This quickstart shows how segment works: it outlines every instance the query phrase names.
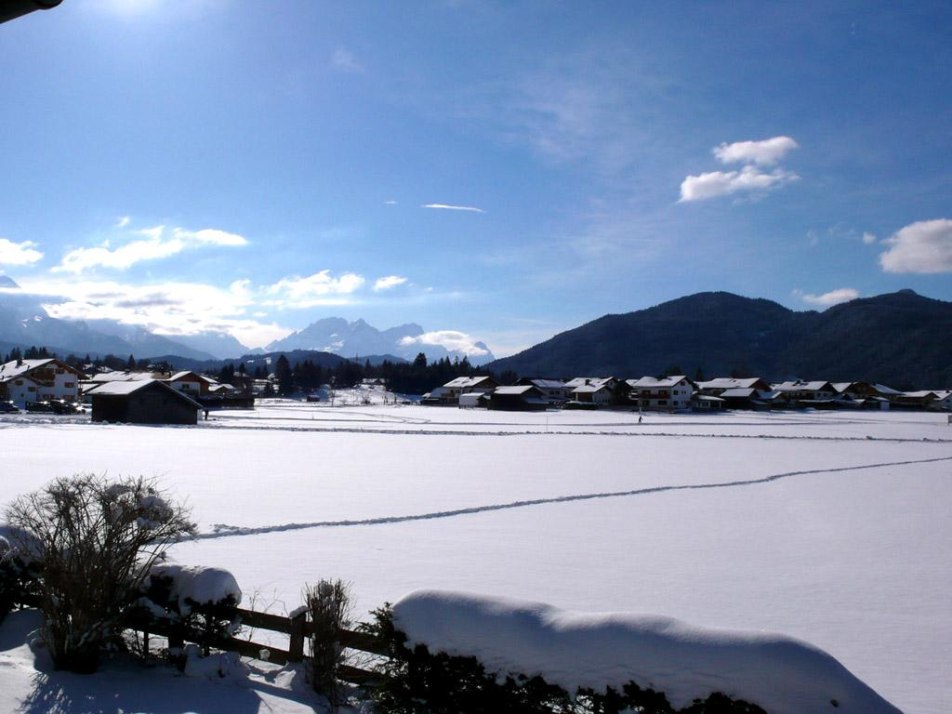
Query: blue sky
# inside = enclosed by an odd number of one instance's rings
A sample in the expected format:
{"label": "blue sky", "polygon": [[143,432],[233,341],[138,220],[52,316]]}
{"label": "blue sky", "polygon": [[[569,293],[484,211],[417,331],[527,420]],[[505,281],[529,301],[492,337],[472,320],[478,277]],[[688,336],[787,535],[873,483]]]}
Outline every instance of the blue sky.
{"label": "blue sky", "polygon": [[698,291],[721,290],[774,300],[793,309],[820,309],[846,299],[906,289],[952,301],[952,6],[944,2],[562,2],[237,0],[66,0],[57,8],[0,24],[0,272],[43,299],[51,315],[73,318],[109,317],[169,334],[224,329],[255,348],[323,317],[363,318],[380,329],[417,321],[437,340],[484,340],[497,356],[507,355],[607,313],[625,313]]}

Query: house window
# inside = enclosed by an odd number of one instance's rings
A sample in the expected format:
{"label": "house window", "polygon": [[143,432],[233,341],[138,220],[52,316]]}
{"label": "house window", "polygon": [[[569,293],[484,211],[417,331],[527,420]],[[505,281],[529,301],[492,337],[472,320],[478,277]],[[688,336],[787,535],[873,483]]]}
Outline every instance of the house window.
{"label": "house window", "polygon": [[75,382],[64,382],[64,388],[74,388],[75,386]]}

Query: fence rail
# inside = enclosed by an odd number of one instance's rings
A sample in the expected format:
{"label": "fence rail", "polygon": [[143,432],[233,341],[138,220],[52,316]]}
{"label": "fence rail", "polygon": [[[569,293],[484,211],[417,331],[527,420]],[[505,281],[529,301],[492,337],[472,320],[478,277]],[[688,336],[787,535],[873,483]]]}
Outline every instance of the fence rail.
{"label": "fence rail", "polygon": [[[306,609],[289,616],[284,616],[238,608],[234,611],[242,626],[288,635],[288,649],[233,636],[206,636],[202,638],[202,643],[214,648],[234,652],[249,658],[272,662],[281,665],[305,661],[305,640],[314,633],[312,625],[306,618]],[[199,639],[179,623],[165,623],[146,618],[133,619],[126,623],[129,629],[142,633],[144,648],[147,652],[151,634],[166,637],[170,647],[182,647],[186,642]],[[374,637],[366,633],[353,630],[344,629],[339,631],[337,640],[342,648],[377,656],[386,656],[385,650]],[[379,674],[357,667],[346,665],[339,669],[340,678],[353,684],[369,685],[380,678]]]}

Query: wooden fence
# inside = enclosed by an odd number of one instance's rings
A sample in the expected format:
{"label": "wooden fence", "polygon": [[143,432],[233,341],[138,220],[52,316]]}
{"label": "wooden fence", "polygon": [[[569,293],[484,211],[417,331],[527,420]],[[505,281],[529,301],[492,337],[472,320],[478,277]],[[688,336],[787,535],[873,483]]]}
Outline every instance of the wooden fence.
{"label": "wooden fence", "polygon": [[[312,625],[307,620],[307,612],[304,608],[290,616],[284,616],[238,608],[235,613],[243,627],[279,633],[288,636],[288,649],[231,636],[217,636],[203,639],[204,644],[222,650],[236,652],[245,657],[282,664],[301,662],[305,660],[305,642],[313,633]],[[150,635],[166,636],[170,647],[182,647],[186,642],[195,640],[180,623],[158,623],[153,620],[142,620],[126,623],[132,629],[143,634],[144,651],[148,651]],[[374,637],[365,633],[344,629],[339,632],[338,642],[342,648],[377,656],[385,656],[386,652]],[[353,684],[368,685],[379,679],[379,675],[366,669],[345,665],[338,670],[340,678]]]}

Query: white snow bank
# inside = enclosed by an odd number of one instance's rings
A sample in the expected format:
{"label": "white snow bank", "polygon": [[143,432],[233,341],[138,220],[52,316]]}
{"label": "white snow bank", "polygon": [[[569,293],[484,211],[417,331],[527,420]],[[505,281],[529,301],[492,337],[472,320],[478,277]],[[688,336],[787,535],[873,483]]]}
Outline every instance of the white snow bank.
{"label": "white snow bank", "polygon": [[545,604],[452,592],[425,590],[409,594],[393,606],[395,626],[407,635],[410,645],[425,644],[430,650],[457,656],[475,656],[490,672],[538,675],[572,693],[580,686],[602,692],[609,686],[619,691],[629,681],[664,693],[675,708],[682,708],[717,691],[753,703],[773,714],[809,714],[823,712],[854,712],[858,714],[894,714],[899,711],[857,678],[829,654],[809,644],[781,635],[698,628],[671,618],[625,614],[587,614],[560,610]]}
{"label": "white snow bank", "polygon": [[234,576],[226,570],[220,568],[162,563],[154,566],[150,572],[150,576],[171,578],[170,600],[177,602],[179,612],[183,615],[188,615],[193,605],[209,605],[221,602],[232,596],[238,605],[241,601],[241,591]]}

